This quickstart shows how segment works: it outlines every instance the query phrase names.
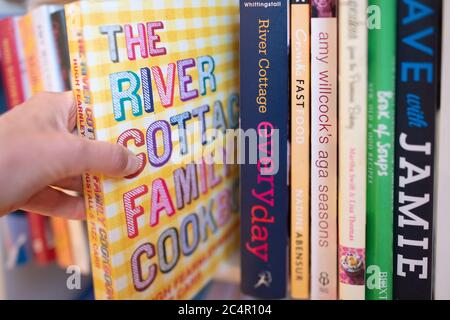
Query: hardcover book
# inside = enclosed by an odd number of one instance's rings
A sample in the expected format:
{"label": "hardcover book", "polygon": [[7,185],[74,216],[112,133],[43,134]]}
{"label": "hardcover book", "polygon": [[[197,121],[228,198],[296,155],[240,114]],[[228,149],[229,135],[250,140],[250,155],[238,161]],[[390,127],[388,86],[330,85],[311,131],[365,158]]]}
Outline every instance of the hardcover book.
{"label": "hardcover book", "polygon": [[338,86],[337,73],[338,65],[337,0],[322,1],[314,0],[312,4],[311,35],[311,171],[311,298],[315,300],[321,299],[332,300],[337,299],[337,231],[337,156],[338,130],[337,112],[337,94]]}
{"label": "hardcover book", "polygon": [[239,80],[238,75],[238,17],[239,9],[237,1],[194,1],[189,7],[175,0],[167,1],[124,0],[120,1],[78,1],[65,6],[71,63],[73,90],[78,105],[78,130],[81,137],[121,144],[139,156],[142,163],[137,173],[122,179],[114,179],[92,172],[84,174],[84,188],[95,295],[97,299],[188,299],[194,297],[211,278],[217,268],[237,246],[239,219],[234,194],[238,167],[225,164],[223,157],[233,152],[233,148],[224,148],[223,137],[227,130],[238,125]]}
{"label": "hardcover book", "polygon": [[345,300],[365,300],[365,264],[366,204],[367,108],[367,0],[339,0],[339,7],[339,164],[339,254],[338,258],[339,272],[339,298]]}
{"label": "hardcover book", "polygon": [[432,299],[433,240],[434,191],[435,151],[435,121],[439,98],[440,76],[441,26],[442,0],[417,0],[413,2],[401,0],[398,7],[398,26],[397,85],[396,148],[395,156],[394,239],[394,299]]}
{"label": "hardcover book", "polygon": [[444,88],[450,88],[450,2],[444,0],[443,5],[442,46],[441,91],[441,98],[440,109],[438,113],[438,139],[437,144],[438,150],[436,178],[437,182],[436,220],[435,257],[434,298],[438,300],[450,300],[450,275],[448,271],[450,268],[450,234],[448,231],[450,228],[450,198],[448,194],[450,187],[450,147],[448,140],[450,136],[450,104],[450,91]]}
{"label": "hardcover book", "polygon": [[366,300],[392,300],[393,260],[393,239],[394,153],[395,93],[396,43],[397,0],[369,0],[369,16],[374,18],[373,26],[368,30],[368,60],[368,118],[367,149],[367,192],[366,265]]}
{"label": "hardcover book", "polygon": [[287,151],[289,102],[288,1],[252,1],[240,0],[240,14],[241,27],[240,31],[241,99],[241,149],[247,157],[241,166],[241,287],[244,294],[260,298],[285,298],[287,288],[288,216],[289,192],[287,182]]}
{"label": "hardcover book", "polygon": [[293,298],[302,299],[309,299],[310,259],[310,229],[310,218],[309,214],[310,206],[309,192],[310,180],[310,98],[310,30],[311,6],[309,0],[291,0],[291,28],[290,32],[291,40],[291,162],[291,235],[290,258],[291,294]]}

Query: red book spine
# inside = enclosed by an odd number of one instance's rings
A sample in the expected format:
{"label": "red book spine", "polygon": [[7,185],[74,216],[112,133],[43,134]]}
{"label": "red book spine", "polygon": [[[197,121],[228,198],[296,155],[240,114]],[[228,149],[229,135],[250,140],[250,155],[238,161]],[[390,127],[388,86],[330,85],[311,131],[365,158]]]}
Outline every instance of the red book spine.
{"label": "red book spine", "polygon": [[0,21],[0,46],[1,66],[0,71],[3,77],[7,101],[7,105],[9,109],[21,103],[25,100],[22,84],[19,56],[18,58],[17,42],[15,26],[15,18],[11,17],[1,20]]}
{"label": "red book spine", "polygon": [[35,262],[40,265],[46,265],[50,263],[55,261],[56,255],[54,244],[49,223],[50,223],[50,219],[33,213],[28,213],[28,220],[30,225],[32,246],[34,257]]}

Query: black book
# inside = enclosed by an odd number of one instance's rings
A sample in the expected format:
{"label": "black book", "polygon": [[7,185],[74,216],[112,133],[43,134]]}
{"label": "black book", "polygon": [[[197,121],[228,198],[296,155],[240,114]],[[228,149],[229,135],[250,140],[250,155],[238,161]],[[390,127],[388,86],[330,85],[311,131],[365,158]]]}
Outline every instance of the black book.
{"label": "black book", "polygon": [[57,49],[58,58],[64,86],[65,91],[71,90],[71,66],[70,61],[69,48],[67,39],[67,35],[65,14],[65,10],[60,10],[51,14],[52,28],[53,34],[55,41]]}
{"label": "black book", "polygon": [[289,192],[287,184],[287,151],[289,104],[288,23],[288,1],[252,1],[240,0],[240,17],[241,21],[240,40],[241,128],[244,132],[241,136],[242,149],[247,158],[245,162],[241,160],[241,237],[241,287],[245,294],[260,298],[282,298],[286,296],[287,278],[288,215]]}
{"label": "black book", "polygon": [[432,299],[433,237],[433,201],[435,150],[435,120],[439,99],[439,88],[441,16],[442,0],[418,0],[412,1],[400,0],[398,7],[397,97],[395,171],[394,229],[394,299]]}

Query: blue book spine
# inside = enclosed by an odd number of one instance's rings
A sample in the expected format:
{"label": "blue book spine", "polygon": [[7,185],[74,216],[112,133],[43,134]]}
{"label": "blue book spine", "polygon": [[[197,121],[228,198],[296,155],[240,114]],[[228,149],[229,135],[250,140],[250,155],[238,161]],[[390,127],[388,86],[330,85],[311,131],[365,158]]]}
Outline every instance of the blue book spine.
{"label": "blue book spine", "polygon": [[241,288],[243,293],[258,298],[274,299],[286,297],[287,272],[288,218],[289,192],[287,184],[287,161],[289,101],[288,26],[288,1],[250,1],[240,0],[241,28],[240,35],[241,129]]}
{"label": "blue book spine", "polygon": [[[6,100],[6,96],[4,88],[4,84],[1,74],[0,76],[0,116],[7,111]],[[0,54],[0,62],[2,58]]]}
{"label": "blue book spine", "polygon": [[413,1],[401,0],[398,5],[397,105],[396,128],[394,226],[394,299],[432,299],[433,239],[433,200],[434,178],[435,120],[439,99],[441,23],[442,0],[417,0]]}
{"label": "blue book spine", "polygon": [[32,259],[32,252],[28,219],[23,212],[15,212],[3,217],[0,221],[0,234],[2,235],[2,239],[6,254],[5,262],[7,269],[13,269],[18,266],[26,264]]}

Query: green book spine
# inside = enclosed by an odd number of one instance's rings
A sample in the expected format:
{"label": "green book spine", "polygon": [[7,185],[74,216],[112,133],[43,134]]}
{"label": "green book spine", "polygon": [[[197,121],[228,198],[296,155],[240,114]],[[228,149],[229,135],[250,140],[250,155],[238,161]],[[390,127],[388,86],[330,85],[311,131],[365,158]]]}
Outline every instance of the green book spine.
{"label": "green book spine", "polygon": [[396,47],[397,0],[369,0],[368,21],[368,50],[369,54],[368,77],[369,88],[368,97],[368,113],[367,210],[367,242],[366,293],[366,300],[392,300],[393,287],[393,203],[394,176],[395,91]]}

